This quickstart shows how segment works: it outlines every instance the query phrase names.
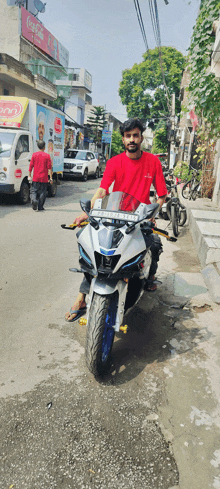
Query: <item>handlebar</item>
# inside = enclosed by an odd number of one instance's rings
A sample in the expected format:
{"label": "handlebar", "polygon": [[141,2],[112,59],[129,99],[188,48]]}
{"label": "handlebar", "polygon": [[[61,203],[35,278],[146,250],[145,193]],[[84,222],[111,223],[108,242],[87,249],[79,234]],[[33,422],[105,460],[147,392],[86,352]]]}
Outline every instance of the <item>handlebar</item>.
{"label": "handlebar", "polygon": [[[155,234],[156,234],[160,235],[164,237],[168,240],[172,242],[176,242],[177,240],[178,239],[171,236],[170,237],[167,231],[157,228],[154,227],[153,223],[149,223],[151,224],[150,227],[152,228],[152,232]],[[76,229],[77,225],[75,224],[71,224],[68,226],[65,225],[67,224],[62,224],[61,227],[63,229],[72,230]],[[84,226],[90,223],[87,221],[83,221],[82,223],[81,221],[81,226]]]}

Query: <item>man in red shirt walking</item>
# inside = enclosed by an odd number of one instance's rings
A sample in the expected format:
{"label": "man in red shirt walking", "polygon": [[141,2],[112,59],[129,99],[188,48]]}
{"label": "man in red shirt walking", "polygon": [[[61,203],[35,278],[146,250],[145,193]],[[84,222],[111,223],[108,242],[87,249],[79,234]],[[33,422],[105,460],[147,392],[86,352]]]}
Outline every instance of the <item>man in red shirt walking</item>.
{"label": "man in red shirt walking", "polygon": [[[119,191],[126,192],[134,197],[140,202],[150,204],[150,188],[152,183],[155,187],[157,192],[158,198],[157,202],[162,206],[165,201],[167,190],[160,161],[155,155],[141,151],[141,145],[145,128],[140,119],[130,119],[122,124],[120,129],[122,136],[122,140],[125,148],[125,152],[110,159],[107,164],[100,186],[91,201],[91,208],[93,208],[96,199],[104,198],[109,192],[109,188],[114,181],[113,191]],[[146,284],[146,290],[151,291],[157,290],[154,282],[155,274],[158,266],[159,256],[162,251],[162,245],[158,235],[153,234],[147,238],[148,242],[146,245],[149,246],[149,239],[152,253],[152,264],[150,269],[149,278]],[[90,285],[85,276],[80,287],[80,291],[76,300],[73,306],[65,316],[66,321],[73,322],[85,313],[86,308],[85,297],[89,292]],[[84,212],[73,221],[80,227],[80,223],[89,217]]]}
{"label": "man in red shirt walking", "polygon": [[38,211],[44,210],[43,206],[45,202],[46,198],[47,187],[48,181],[48,172],[50,177],[50,183],[53,184],[52,175],[52,168],[51,159],[49,154],[45,153],[45,142],[41,140],[37,143],[39,151],[35,153],[33,153],[29,167],[29,181],[31,178],[31,173],[34,168],[33,179],[30,194],[32,205],[33,210]]}

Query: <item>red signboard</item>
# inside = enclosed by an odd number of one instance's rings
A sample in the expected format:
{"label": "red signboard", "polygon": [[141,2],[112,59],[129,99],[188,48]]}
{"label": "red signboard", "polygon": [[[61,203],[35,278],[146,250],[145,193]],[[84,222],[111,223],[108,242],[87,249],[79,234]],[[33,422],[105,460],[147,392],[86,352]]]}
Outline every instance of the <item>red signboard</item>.
{"label": "red signboard", "polygon": [[15,172],[15,177],[17,178],[21,178],[22,176],[22,170],[20,169],[16,169]]}
{"label": "red signboard", "polygon": [[23,7],[21,7],[22,19],[22,35],[33,44],[41,50],[49,55],[57,61],[64,66],[68,66],[69,53],[53,35],[28,11]]}
{"label": "red signboard", "polygon": [[62,120],[60,118],[56,117],[54,123],[54,128],[56,133],[61,134],[62,130]]}

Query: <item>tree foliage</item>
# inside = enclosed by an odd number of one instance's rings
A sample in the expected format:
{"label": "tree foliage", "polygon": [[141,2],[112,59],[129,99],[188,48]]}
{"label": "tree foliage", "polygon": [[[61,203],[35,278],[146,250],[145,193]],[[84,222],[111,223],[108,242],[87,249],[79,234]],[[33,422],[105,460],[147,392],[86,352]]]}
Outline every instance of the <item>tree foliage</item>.
{"label": "tree foliage", "polygon": [[[123,105],[126,105],[127,111],[129,117],[139,117],[145,121],[149,121],[150,127],[154,127],[155,122],[157,124],[160,119],[169,115],[169,113],[166,96],[166,91],[163,82],[163,78],[161,69],[159,53],[157,48],[147,51],[143,56],[143,61],[139,64],[135,64],[131,69],[127,69],[122,72],[122,80],[120,83],[119,93]],[[166,85],[168,89],[170,101],[172,92],[176,94],[176,113],[180,113],[180,104],[179,99],[180,84],[183,70],[185,66],[185,57],[178,51],[171,47],[162,47],[161,50],[162,55],[161,59]]]}
{"label": "tree foliage", "polygon": [[53,101],[49,101],[48,104],[50,106],[54,108],[62,111],[64,110],[65,102],[65,98],[61,96],[57,96],[57,99]]}
{"label": "tree foliage", "polygon": [[203,0],[200,7],[200,11],[193,32],[189,53],[189,66],[191,77],[189,88],[189,93],[191,96],[191,102],[195,107],[197,116],[199,116],[201,123],[204,127],[204,138],[207,137],[207,129],[210,137],[214,138],[218,137],[220,130],[220,122],[219,118],[220,110],[220,85],[214,74],[209,71],[210,58],[213,48],[215,38],[212,35],[212,28],[213,22],[219,18],[220,0]]}
{"label": "tree foliage", "polygon": [[189,86],[189,110],[194,104],[196,113],[200,123],[197,132],[197,137],[199,144],[197,148],[198,160],[202,165],[202,190],[203,196],[211,197],[215,181],[213,177],[213,164],[215,153],[215,145],[220,133],[220,85],[214,73],[210,73],[210,60],[212,53],[215,37],[213,37],[213,22],[219,18],[220,0],[203,0],[200,5],[200,11],[193,32],[189,53],[189,66],[191,78]]}
{"label": "tree foliage", "polygon": [[119,131],[117,131],[113,130],[112,136],[112,140],[111,151],[112,156],[115,156],[123,152],[124,150],[124,146],[122,142],[122,137]]}
{"label": "tree foliage", "polygon": [[155,131],[153,140],[153,144],[151,152],[154,154],[163,153],[167,153],[168,151],[169,142],[167,138],[167,131],[165,123],[159,124]]}
{"label": "tree foliage", "polygon": [[90,129],[90,135],[93,139],[96,144],[100,144],[101,140],[101,135],[102,131],[106,125],[107,124],[106,119],[106,112],[103,107],[99,106],[94,106],[91,110],[91,114],[87,119],[87,125]]}

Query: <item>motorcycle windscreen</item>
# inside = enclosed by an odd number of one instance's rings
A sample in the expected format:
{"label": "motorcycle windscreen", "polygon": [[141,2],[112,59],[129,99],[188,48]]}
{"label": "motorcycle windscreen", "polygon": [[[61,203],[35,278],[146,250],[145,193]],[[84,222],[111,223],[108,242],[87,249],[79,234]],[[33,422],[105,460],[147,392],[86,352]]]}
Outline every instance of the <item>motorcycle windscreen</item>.
{"label": "motorcycle windscreen", "polygon": [[114,211],[122,211],[130,213],[134,213],[140,204],[140,203],[137,199],[130,195],[124,192],[112,192],[112,193],[104,197],[102,201],[102,209]]}

